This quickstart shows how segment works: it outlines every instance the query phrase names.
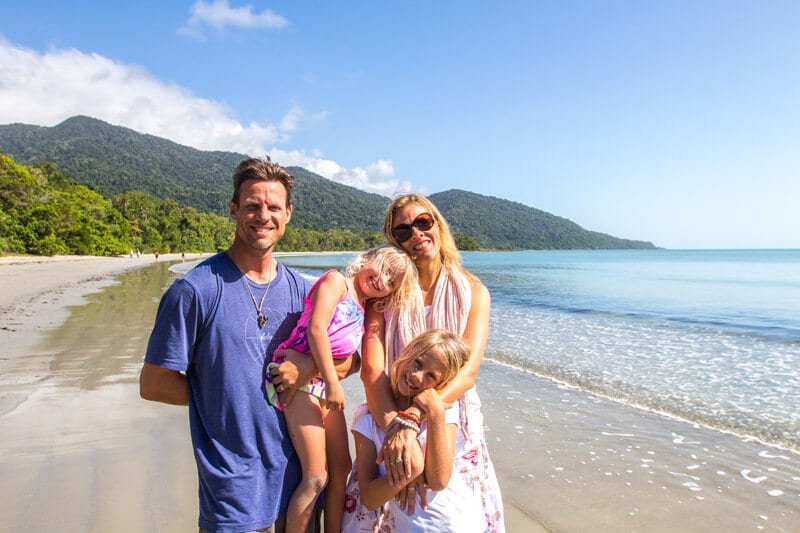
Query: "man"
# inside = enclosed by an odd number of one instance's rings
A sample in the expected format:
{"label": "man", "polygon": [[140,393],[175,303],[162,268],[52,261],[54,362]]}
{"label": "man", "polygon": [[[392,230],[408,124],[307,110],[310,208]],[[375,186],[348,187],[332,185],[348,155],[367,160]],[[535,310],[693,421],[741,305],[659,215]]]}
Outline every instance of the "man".
{"label": "man", "polygon": [[[273,249],[284,233],[292,214],[291,195],[294,179],[286,170],[268,160],[248,159],[240,163],[233,175],[234,193],[229,215],[237,226],[232,247],[211,257],[174,282],[161,299],[140,379],[140,394],[144,399],[189,406],[191,436],[198,470],[200,507],[199,525],[201,531],[239,532],[252,531],[282,531],[287,503],[300,479],[300,470],[281,412],[267,404],[264,389],[264,370],[276,347],[289,336],[303,308],[303,299],[309,288],[308,281],[274,260]],[[277,384],[279,392],[292,383]]]}

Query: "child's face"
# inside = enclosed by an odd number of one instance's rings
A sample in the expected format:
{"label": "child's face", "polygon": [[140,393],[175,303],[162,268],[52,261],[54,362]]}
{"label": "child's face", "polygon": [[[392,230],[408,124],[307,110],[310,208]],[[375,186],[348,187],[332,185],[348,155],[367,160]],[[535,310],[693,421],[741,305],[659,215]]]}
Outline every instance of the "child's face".
{"label": "child's face", "polygon": [[397,390],[402,396],[413,397],[422,391],[428,389],[437,387],[442,381],[447,372],[447,367],[443,357],[435,347],[421,355],[399,364],[397,369]]}
{"label": "child's face", "polygon": [[367,299],[377,299],[384,298],[392,294],[401,281],[403,273],[398,271],[380,271],[375,261],[367,261],[359,271],[356,277],[360,288]]}

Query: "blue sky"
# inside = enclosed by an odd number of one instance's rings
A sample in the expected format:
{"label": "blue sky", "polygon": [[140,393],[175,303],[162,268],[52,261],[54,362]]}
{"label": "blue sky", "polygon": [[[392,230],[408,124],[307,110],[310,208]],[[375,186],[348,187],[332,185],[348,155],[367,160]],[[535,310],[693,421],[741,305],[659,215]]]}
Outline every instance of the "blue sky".
{"label": "blue sky", "polygon": [[412,190],[428,194],[455,188],[516,201],[572,220],[585,228],[627,238],[647,240],[666,248],[800,248],[800,25],[800,2],[754,1],[596,1],[269,2],[240,0],[104,2],[25,1],[0,3],[0,125],[17,122],[50,126],[79,113],[202,149],[232,150],[254,155],[270,154],[282,164],[303,166],[333,180],[388,196]]}

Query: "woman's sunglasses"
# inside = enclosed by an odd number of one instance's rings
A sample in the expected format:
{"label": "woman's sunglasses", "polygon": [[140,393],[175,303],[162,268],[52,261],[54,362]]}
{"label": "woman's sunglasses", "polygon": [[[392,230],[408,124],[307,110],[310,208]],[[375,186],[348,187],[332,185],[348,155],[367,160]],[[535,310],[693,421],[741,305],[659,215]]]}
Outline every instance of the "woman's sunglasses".
{"label": "woman's sunglasses", "polygon": [[422,213],[414,219],[411,224],[401,224],[392,228],[392,235],[397,243],[402,243],[410,239],[412,235],[412,228],[415,228],[420,231],[429,231],[434,225],[434,219],[430,213]]}

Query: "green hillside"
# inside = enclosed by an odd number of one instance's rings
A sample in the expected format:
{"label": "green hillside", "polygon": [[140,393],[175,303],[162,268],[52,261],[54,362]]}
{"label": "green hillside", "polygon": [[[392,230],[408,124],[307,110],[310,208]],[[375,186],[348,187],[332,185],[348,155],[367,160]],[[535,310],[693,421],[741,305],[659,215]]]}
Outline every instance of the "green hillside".
{"label": "green hillside", "polygon": [[[88,117],[78,116],[51,127],[16,124],[0,126],[0,153],[10,154],[18,164],[54,163],[63,174],[111,199],[126,193],[142,193],[179,207],[190,207],[199,212],[227,216],[231,192],[231,172],[246,155],[229,152],[199,150]],[[584,229],[569,220],[515,202],[458,190],[451,190],[430,195],[456,231],[459,245],[466,249],[564,249],[653,248],[652,243],[621,239]],[[343,246],[371,245],[378,240],[386,207],[391,199],[331,181],[300,167],[289,167],[296,179],[293,219],[281,249],[339,249]]]}
{"label": "green hillside", "polygon": [[51,128],[18,124],[0,127],[0,152],[11,155],[19,164],[27,165],[39,162],[53,162],[65,174],[109,197],[133,190],[144,192],[163,199],[170,198],[182,205],[191,206],[201,211],[227,215],[227,206],[230,199],[230,174],[244,155],[225,152],[206,152],[186,147],[151,135],[141,134],[127,128],[113,126],[95,119],[79,116],[69,119]]}
{"label": "green hillside", "polygon": [[[203,151],[87,117],[77,116],[51,128],[18,124],[0,126],[0,152],[9,154],[20,164],[27,165],[43,161],[55,163],[63,173],[109,197],[129,191],[140,191],[164,199],[173,199],[181,205],[190,206],[200,211],[227,216],[232,191],[231,178],[234,169],[246,155],[229,152]],[[291,167],[296,180],[293,223],[296,227],[313,229],[348,228],[356,231],[380,229],[387,198],[333,182],[299,167]]]}
{"label": "green hillside", "polygon": [[440,210],[456,232],[460,231],[466,233],[477,241],[480,248],[489,248],[501,250],[528,249],[610,249],[653,248],[652,243],[615,238],[601,233],[588,231],[569,220],[519,203],[460,190],[451,190],[428,196]]}
{"label": "green hillside", "polygon": [[346,228],[356,231],[380,231],[382,227],[386,208],[390,202],[389,198],[376,194],[367,193],[354,188],[334,182],[300,167],[286,167],[295,176],[295,191],[293,196],[294,212],[292,218],[292,224],[298,227],[315,229]]}

